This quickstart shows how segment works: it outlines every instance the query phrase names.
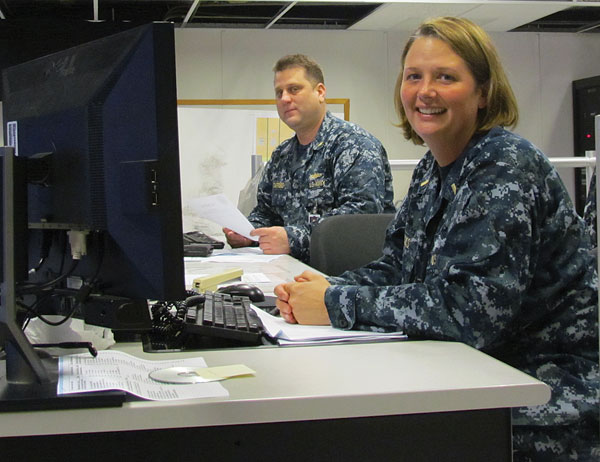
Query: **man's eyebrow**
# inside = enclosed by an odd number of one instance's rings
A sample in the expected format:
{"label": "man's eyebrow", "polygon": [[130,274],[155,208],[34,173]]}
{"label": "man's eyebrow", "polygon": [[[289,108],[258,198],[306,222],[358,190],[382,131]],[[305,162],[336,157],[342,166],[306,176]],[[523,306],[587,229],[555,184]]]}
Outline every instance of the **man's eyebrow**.
{"label": "man's eyebrow", "polygon": [[[440,67],[436,67],[432,68],[437,72],[455,72],[457,68],[446,66],[441,66]],[[413,66],[411,67],[406,67],[405,66],[404,71],[422,71],[421,67],[417,67]]]}
{"label": "man's eyebrow", "polygon": [[274,88],[275,90],[285,88],[296,86],[302,86],[302,84],[297,82],[290,82],[279,86],[274,86]]}

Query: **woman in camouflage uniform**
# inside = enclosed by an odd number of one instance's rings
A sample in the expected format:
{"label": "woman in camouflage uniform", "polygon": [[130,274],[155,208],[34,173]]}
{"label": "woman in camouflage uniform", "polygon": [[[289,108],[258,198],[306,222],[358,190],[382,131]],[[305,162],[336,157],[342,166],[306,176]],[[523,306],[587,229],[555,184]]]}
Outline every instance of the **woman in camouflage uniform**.
{"label": "woman in camouflage uniform", "polygon": [[589,231],[575,211],[559,176],[546,157],[528,141],[502,127],[516,125],[518,118],[516,101],[488,34],[467,19],[437,18],[423,23],[409,40],[402,56],[402,69],[396,85],[396,106],[406,138],[429,149],[414,171],[409,191],[387,233],[383,257],[363,267],[329,279],[308,271],[275,289],[281,314],[289,322],[332,325],[339,328],[382,331],[403,330],[410,338],[460,341],[473,346],[547,383],[552,389],[552,398],[546,405],[513,410],[514,459],[518,461],[598,460],[598,285],[596,257],[591,248]]}

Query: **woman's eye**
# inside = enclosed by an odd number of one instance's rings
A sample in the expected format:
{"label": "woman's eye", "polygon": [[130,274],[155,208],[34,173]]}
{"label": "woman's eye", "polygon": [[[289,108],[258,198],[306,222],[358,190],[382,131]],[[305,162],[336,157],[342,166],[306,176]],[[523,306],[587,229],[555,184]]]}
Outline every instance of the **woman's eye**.
{"label": "woman's eye", "polygon": [[456,80],[452,75],[446,74],[441,74],[439,78],[443,81],[454,81]]}
{"label": "woman's eye", "polygon": [[417,80],[420,76],[419,74],[415,73],[410,73],[405,76],[405,80]]}

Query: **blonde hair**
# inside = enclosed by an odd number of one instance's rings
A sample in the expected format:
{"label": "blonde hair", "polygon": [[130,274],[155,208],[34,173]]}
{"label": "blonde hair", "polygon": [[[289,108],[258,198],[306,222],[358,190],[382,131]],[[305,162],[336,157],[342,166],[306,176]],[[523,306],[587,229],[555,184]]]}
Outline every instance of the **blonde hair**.
{"label": "blonde hair", "polygon": [[518,123],[518,109],[515,97],[496,50],[488,34],[480,27],[467,19],[451,17],[440,17],[427,20],[421,24],[409,39],[402,54],[402,67],[396,83],[394,97],[395,108],[400,120],[398,126],[402,128],[406,139],[420,145],[424,144],[423,140],[412,128],[408,121],[401,99],[401,90],[406,56],[415,40],[422,37],[433,37],[441,40],[449,45],[457,55],[464,60],[471,72],[477,85],[485,91],[487,105],[478,112],[476,132],[486,131],[497,125],[513,127]]}

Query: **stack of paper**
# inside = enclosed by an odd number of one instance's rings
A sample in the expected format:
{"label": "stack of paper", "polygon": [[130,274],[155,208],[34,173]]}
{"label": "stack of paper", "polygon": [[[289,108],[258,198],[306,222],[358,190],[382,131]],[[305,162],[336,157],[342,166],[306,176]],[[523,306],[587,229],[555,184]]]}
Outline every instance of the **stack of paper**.
{"label": "stack of paper", "polygon": [[406,335],[401,332],[381,333],[362,331],[350,331],[337,329],[330,326],[313,326],[293,324],[289,324],[279,317],[273,316],[258,308],[254,308],[258,315],[261,319],[266,330],[270,337],[275,338],[280,345],[297,345],[334,343],[355,342],[365,342],[399,340],[407,339]]}

